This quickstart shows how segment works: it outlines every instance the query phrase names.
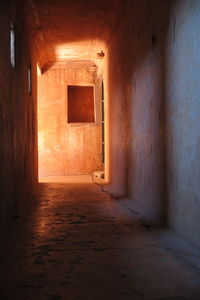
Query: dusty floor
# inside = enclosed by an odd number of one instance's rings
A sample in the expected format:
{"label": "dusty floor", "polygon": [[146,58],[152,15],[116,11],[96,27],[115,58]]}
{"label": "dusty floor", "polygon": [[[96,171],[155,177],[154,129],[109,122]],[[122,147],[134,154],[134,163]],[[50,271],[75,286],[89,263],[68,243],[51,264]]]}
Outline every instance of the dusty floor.
{"label": "dusty floor", "polygon": [[13,221],[15,227],[10,233],[10,237],[1,239],[0,256],[0,300],[30,299],[75,300],[83,299],[90,300],[124,300],[128,299],[135,300],[153,299],[158,300],[167,300],[200,299],[200,252],[188,244],[180,238],[166,230],[154,229],[144,225],[138,218],[137,212],[127,207],[127,203],[112,199],[105,193],[101,192],[101,188],[85,179],[84,183],[40,183],[38,194],[31,199],[27,199],[31,204]]}

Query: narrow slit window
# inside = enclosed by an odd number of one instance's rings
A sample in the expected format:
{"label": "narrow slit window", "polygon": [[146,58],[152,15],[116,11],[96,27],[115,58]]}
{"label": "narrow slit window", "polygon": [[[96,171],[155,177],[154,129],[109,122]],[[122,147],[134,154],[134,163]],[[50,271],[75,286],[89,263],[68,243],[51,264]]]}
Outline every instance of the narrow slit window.
{"label": "narrow slit window", "polygon": [[31,68],[31,64],[28,69],[28,89],[30,95],[32,91],[32,79]]}
{"label": "narrow slit window", "polygon": [[69,85],[68,88],[68,123],[91,123],[95,122],[94,107],[94,87],[92,86],[79,86]]}
{"label": "narrow slit window", "polygon": [[15,68],[16,61],[15,52],[15,32],[13,23],[10,23],[10,61],[13,68]]}

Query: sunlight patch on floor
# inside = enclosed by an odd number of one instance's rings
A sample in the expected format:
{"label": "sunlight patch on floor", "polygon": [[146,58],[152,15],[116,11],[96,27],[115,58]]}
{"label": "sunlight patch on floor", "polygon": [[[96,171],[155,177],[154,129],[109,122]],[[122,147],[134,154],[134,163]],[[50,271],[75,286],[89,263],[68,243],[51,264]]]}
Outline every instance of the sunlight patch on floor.
{"label": "sunlight patch on floor", "polygon": [[75,175],[71,176],[57,176],[43,177],[39,178],[39,182],[42,183],[82,183],[86,184],[89,183],[93,183],[92,176],[90,175]]}

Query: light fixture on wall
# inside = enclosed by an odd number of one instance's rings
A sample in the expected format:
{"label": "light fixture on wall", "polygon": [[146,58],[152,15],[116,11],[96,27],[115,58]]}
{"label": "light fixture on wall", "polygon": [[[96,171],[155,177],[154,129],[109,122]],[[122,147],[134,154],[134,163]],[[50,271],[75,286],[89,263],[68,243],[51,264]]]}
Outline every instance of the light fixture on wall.
{"label": "light fixture on wall", "polygon": [[99,59],[103,59],[105,56],[105,54],[102,49],[100,52],[97,52],[97,58]]}

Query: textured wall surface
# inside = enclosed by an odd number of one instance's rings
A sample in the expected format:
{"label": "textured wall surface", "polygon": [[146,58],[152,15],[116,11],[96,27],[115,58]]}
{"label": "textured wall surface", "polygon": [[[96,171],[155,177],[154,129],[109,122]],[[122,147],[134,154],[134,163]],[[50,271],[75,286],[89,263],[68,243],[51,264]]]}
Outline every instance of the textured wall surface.
{"label": "textured wall surface", "polygon": [[96,75],[88,69],[84,68],[80,69],[74,68],[63,69],[52,69],[38,77],[38,110],[39,164],[39,172],[40,176],[60,176],[78,174],[90,174],[94,171],[102,169],[101,156],[101,123],[77,123],[75,124],[67,122],[67,85],[74,85],[79,84],[94,85],[96,81]]}
{"label": "textured wall surface", "polygon": [[108,68],[108,88],[109,114],[108,120],[109,124],[110,140],[109,146],[110,150],[110,182],[109,191],[116,195],[125,195],[128,193],[133,204],[154,220],[158,220],[163,214],[165,202],[165,185],[164,164],[165,160],[164,145],[164,102],[163,95],[164,91],[163,62],[163,47],[168,21],[169,7],[168,3],[159,1],[126,1],[126,5],[122,5],[124,10],[119,23],[109,47]]}
{"label": "textured wall surface", "polygon": [[[134,38],[130,38],[133,46],[133,52],[129,48],[130,58],[133,54],[132,74],[130,74],[130,85],[131,89],[130,102],[130,115],[129,134],[128,171],[129,194],[135,206],[140,209],[153,221],[163,221],[165,206],[165,161],[164,138],[164,96],[163,54],[165,37],[168,24],[169,10],[169,2],[153,1],[136,1],[135,7],[136,15]],[[129,9],[129,20],[131,18]]]}
{"label": "textured wall surface", "polygon": [[166,220],[173,229],[198,246],[200,246],[199,232],[200,228],[200,187],[199,183],[200,173],[199,155],[200,137],[200,101],[199,80],[200,58],[199,54],[200,42],[200,31],[199,27],[200,13],[200,4],[198,0],[165,1],[126,1],[122,11],[122,18],[114,33],[109,46],[108,69],[107,75],[108,119],[107,138],[109,136],[107,160],[110,177],[110,183],[106,188],[115,195],[128,195],[130,204],[152,220]]}
{"label": "textured wall surface", "polygon": [[199,24],[200,16],[200,2],[197,0],[185,0],[183,1],[175,1],[171,14],[171,20],[166,47],[166,60],[165,64],[166,72],[166,105],[167,127],[167,145],[168,161],[167,165],[168,181],[168,203],[169,223],[173,229],[195,244],[200,247],[200,87],[200,28]]}
{"label": "textured wall surface", "polygon": [[[20,204],[25,193],[32,190],[37,181],[37,168],[36,141],[37,143],[35,125],[36,127],[36,103],[35,99],[36,91],[36,71],[34,67],[34,56],[29,47],[30,46],[27,32],[25,31],[24,14],[23,8],[18,1],[0,1],[0,41],[1,45],[0,50],[0,134],[0,186],[1,190],[0,205],[0,228],[3,229],[4,225],[9,218],[20,210]],[[14,70],[10,62],[10,22],[13,22],[16,33],[16,67]],[[32,76],[33,80],[32,95],[28,93],[28,68],[32,60]]]}

